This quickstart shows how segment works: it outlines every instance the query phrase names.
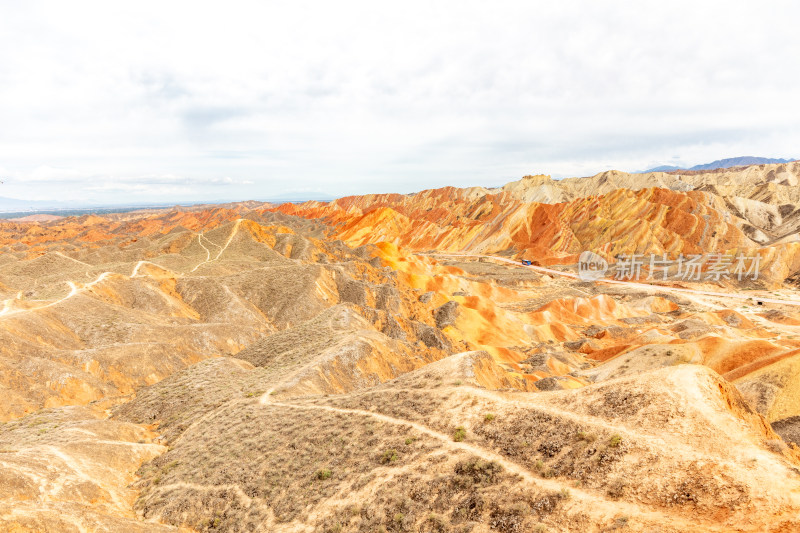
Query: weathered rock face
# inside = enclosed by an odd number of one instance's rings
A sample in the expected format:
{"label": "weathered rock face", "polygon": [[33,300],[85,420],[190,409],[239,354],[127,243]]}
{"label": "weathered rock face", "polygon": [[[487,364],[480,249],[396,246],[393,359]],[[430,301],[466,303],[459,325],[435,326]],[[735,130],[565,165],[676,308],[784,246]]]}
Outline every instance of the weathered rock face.
{"label": "weathered rock face", "polygon": [[[799,297],[795,288],[778,282],[797,273],[796,212],[797,164],[717,173],[630,175],[613,171],[577,181],[532,176],[498,189],[441,189],[410,195],[372,195],[277,207],[259,203],[0,224],[0,530],[13,531],[530,531],[541,529],[572,531],[795,531],[800,511],[797,438],[800,380],[800,318],[798,308],[773,302]],[[587,248],[610,260],[623,253],[758,252],[772,291],[760,285],[663,283],[656,287],[591,283],[492,259],[431,256],[426,251],[456,251],[532,259],[541,265],[573,262]],[[688,288],[751,295],[747,301],[675,289]]]}
{"label": "weathered rock face", "polygon": [[[382,381],[451,352],[459,344],[438,333],[432,306],[421,303],[411,289],[396,280],[367,249],[355,251],[345,245],[319,240],[320,228],[305,221],[272,214],[249,214],[265,223],[240,218],[241,210],[214,210],[210,212],[157,214],[119,222],[95,217],[77,222],[71,219],[43,228],[36,245],[24,246],[16,253],[7,251],[0,272],[5,300],[0,315],[0,379],[3,389],[0,420],[8,420],[40,408],[80,404],[132,392],[137,388],[160,380],[186,366],[209,357],[234,354],[269,334],[305,325],[339,304],[346,304],[365,323],[350,340],[360,339],[373,359],[396,357],[376,379]],[[81,247],[65,248],[62,224],[68,228],[83,227],[81,235],[106,233],[106,238]],[[200,234],[184,228],[197,224],[206,219],[209,225]],[[265,224],[277,217],[294,226]],[[11,232],[19,230],[15,224],[1,226]]]}
{"label": "weathered rock face", "polygon": [[590,178],[554,181],[545,176],[528,177],[499,189],[436,189],[409,195],[369,195],[345,198],[329,203],[285,204],[277,211],[326,221],[334,227],[338,237],[354,245],[384,241],[415,250],[462,251],[492,254],[509,253],[545,264],[576,262],[579,253],[590,249],[611,260],[620,254],[668,254],[672,256],[707,253],[762,255],[763,279],[776,284],[800,271],[800,197],[793,185],[800,175],[800,163],[792,163],[716,173],[686,175],[654,174],[627,174],[612,170]]}

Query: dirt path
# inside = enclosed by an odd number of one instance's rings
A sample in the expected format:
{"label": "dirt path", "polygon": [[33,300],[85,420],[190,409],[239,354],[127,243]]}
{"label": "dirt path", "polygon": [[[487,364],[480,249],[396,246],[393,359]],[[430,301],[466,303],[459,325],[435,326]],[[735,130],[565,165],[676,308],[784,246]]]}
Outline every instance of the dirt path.
{"label": "dirt path", "polygon": [[[695,531],[700,522],[683,520],[678,514],[665,514],[659,511],[648,509],[643,506],[618,500],[609,500],[598,494],[594,494],[557,480],[536,477],[526,468],[493,451],[469,443],[453,441],[452,436],[436,431],[421,424],[365,410],[337,408],[332,406],[306,405],[270,401],[272,389],[260,397],[259,404],[266,406],[273,406],[305,410],[317,410],[350,415],[369,417],[385,423],[411,428],[437,440],[447,449],[469,453],[500,464],[505,470],[522,478],[523,482],[556,492],[568,491],[571,497],[566,504],[570,509],[579,512],[592,512],[595,518],[605,521],[610,521],[622,515],[637,517],[647,522],[658,524],[669,524],[681,527],[688,531]],[[728,531],[714,524],[702,523],[702,527],[709,531]]]}
{"label": "dirt path", "polygon": [[77,263],[81,265],[82,266],[84,266],[92,268],[94,266],[90,264],[73,258],[66,255],[56,250],[55,254],[61,257]]}
{"label": "dirt path", "polygon": [[[0,319],[18,314],[36,311],[57,305],[73,297],[81,291],[92,287],[104,280],[110,275],[115,274],[114,272],[107,271],[102,273],[94,280],[80,287],[74,281],[65,281],[71,291],[65,296],[57,300],[38,306],[21,309],[13,309],[13,303],[21,299],[21,292],[19,292],[15,298],[3,300],[3,307],[0,311]],[[202,244],[203,233],[198,235],[198,243],[207,251],[207,258],[194,267],[190,272],[194,272],[202,265],[218,260],[231,243],[236,234],[243,219],[238,219],[235,223],[233,229],[224,246],[220,246],[212,242],[206,238],[209,243],[216,246],[220,249],[215,257],[211,260],[211,251]],[[140,268],[146,263],[157,265],[149,261],[143,260],[136,263],[129,278],[139,277],[142,276],[139,272]]]}
{"label": "dirt path", "polygon": [[194,272],[201,266],[211,261],[211,253],[209,249],[202,243],[203,233],[198,233],[198,242],[201,247],[205,250],[207,254],[207,259],[197,264],[190,272]]}
{"label": "dirt path", "polygon": [[70,291],[67,295],[60,299],[43,305],[24,309],[12,309],[8,301],[7,300],[4,309],[0,313],[0,318],[11,316],[22,313],[30,312],[51,307],[59,304],[73,297],[81,291],[90,288],[104,280],[110,275],[114,274],[114,272],[107,271],[100,274],[95,280],[80,287],[77,286],[74,282],[70,281],[64,282],[69,286]]}
{"label": "dirt path", "polygon": [[[723,298],[731,298],[745,301],[756,300],[767,303],[796,306],[800,306],[800,301],[749,296],[739,294],[697,290],[664,286],[644,283],[610,279],[602,279],[595,282],[599,283],[621,285],[647,291],[673,293],[680,293]],[[544,273],[573,279],[577,281],[582,281],[577,274],[531,265],[523,265],[518,261],[490,255],[449,253],[425,254],[421,253],[417,255],[433,257],[485,258]]]}
{"label": "dirt path", "polygon": [[[211,256],[211,252],[202,242],[204,234],[202,232],[198,234],[198,244],[206,251],[207,255],[206,262],[210,261]],[[208,243],[211,243],[210,239]]]}
{"label": "dirt path", "polygon": [[[651,443],[655,449],[663,445],[665,440],[669,440],[669,445],[671,449],[680,451],[681,457],[689,457],[701,460],[708,460],[708,455],[700,451],[689,443],[685,442],[685,437],[665,435],[655,436],[640,431],[635,427],[612,422],[608,420],[587,414],[577,414],[571,411],[544,404],[538,400],[542,393],[508,392],[476,388],[468,388],[467,396],[478,396],[493,402],[514,407],[521,407],[557,418],[573,422],[584,427],[588,424],[604,428],[610,432],[620,435],[625,441],[636,442],[640,444]],[[368,389],[364,391],[349,394],[348,397],[366,396],[383,392]],[[390,389],[385,392],[392,392],[419,393],[419,389]],[[453,393],[465,389],[451,388]]]}
{"label": "dirt path", "polygon": [[[240,225],[243,219],[237,219],[232,230],[230,235],[224,245],[220,247],[220,246],[214,243],[207,238],[205,238],[203,233],[198,234],[198,241],[200,245],[207,253],[207,259],[197,264],[193,269],[188,272],[192,273],[195,272],[198,268],[205,264],[212,262],[217,261],[228,247],[237,233]],[[211,260],[211,252],[202,242],[203,237],[211,244],[218,247],[220,249],[216,256]]]}
{"label": "dirt path", "polygon": [[205,237],[204,233],[201,233],[200,236],[206,240],[208,244],[212,245],[213,246],[218,249],[220,249],[223,247],[222,246],[215,243],[206,237]]}
{"label": "dirt path", "polygon": [[137,262],[129,278],[141,277],[145,277],[146,275],[139,274],[139,270],[144,264],[148,264],[152,265],[161,269],[167,269],[162,266],[147,260],[142,260]]}

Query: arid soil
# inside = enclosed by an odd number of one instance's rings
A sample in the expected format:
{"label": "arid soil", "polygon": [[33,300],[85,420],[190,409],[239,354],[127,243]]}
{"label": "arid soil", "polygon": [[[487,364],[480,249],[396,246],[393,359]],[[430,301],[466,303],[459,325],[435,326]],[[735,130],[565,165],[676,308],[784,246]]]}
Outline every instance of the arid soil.
{"label": "arid soil", "polygon": [[[629,175],[615,172],[570,181],[531,176],[497,189],[443,189],[410,195],[377,195],[295,205],[248,203],[0,224],[0,531],[525,532],[530,531],[791,532],[800,530],[800,310],[796,281],[800,267],[798,163],[702,173]],[[568,276],[582,250],[593,250],[611,262],[623,253],[745,253],[762,256],[763,277],[749,281],[616,283],[586,282]]]}

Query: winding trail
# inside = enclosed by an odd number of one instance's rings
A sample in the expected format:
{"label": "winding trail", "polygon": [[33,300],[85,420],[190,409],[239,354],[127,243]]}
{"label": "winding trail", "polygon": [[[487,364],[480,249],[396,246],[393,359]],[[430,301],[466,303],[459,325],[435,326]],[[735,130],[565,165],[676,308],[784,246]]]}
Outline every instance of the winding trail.
{"label": "winding trail", "polygon": [[[73,297],[82,291],[91,288],[106,279],[107,277],[117,273],[109,271],[101,273],[96,279],[79,287],[75,282],[69,280],[65,281],[70,290],[67,295],[57,300],[42,305],[20,309],[14,309],[12,306],[15,301],[21,300],[22,292],[18,292],[15,298],[7,299],[3,301],[3,307],[0,311],[0,319],[12,316],[35,311],[55,306]],[[218,260],[231,243],[236,234],[243,219],[237,219],[230,234],[223,247],[212,242],[206,237],[202,233],[198,234],[198,242],[207,253],[207,258],[196,265],[190,272],[195,272],[200,266]],[[149,261],[141,260],[136,263],[129,278],[143,277],[139,272],[140,268],[147,263],[159,266]],[[212,260],[211,252],[202,242],[203,237],[211,244],[221,249]],[[76,263],[87,264],[75,259]]]}
{"label": "winding trail", "polygon": [[[243,219],[237,219],[232,230],[230,235],[224,245],[221,247],[212,242],[202,233],[198,234],[198,242],[203,249],[207,251],[207,259],[199,263],[188,272],[193,273],[201,266],[218,260],[231,243],[236,234]],[[220,249],[216,256],[211,260],[211,252],[202,242],[203,237],[211,244],[220,248]]]}
{"label": "winding trail", "polygon": [[215,243],[206,237],[204,233],[201,233],[200,236],[206,240],[208,244],[209,244],[213,246],[218,249],[220,249],[223,247],[220,245]]}
{"label": "winding trail", "polygon": [[[452,451],[466,452],[499,464],[507,471],[520,477],[526,483],[559,493],[565,489],[569,491],[571,497],[568,504],[573,511],[580,512],[592,511],[596,518],[599,513],[603,520],[612,520],[621,515],[635,517],[656,524],[669,524],[683,527],[689,531],[697,530],[698,520],[687,521],[676,514],[667,514],[632,503],[619,500],[610,500],[599,494],[591,493],[555,479],[547,479],[535,476],[526,468],[489,449],[464,442],[455,442],[450,435],[439,432],[419,423],[393,417],[376,412],[357,409],[348,409],[322,405],[297,404],[271,401],[272,388],[259,398],[259,405],[272,406],[303,410],[315,410],[357,416],[369,417],[385,423],[413,429],[437,440],[446,448]],[[701,523],[707,531],[729,531],[728,529],[706,522]]]}
{"label": "winding trail", "polygon": [[77,286],[74,282],[70,281],[64,282],[70,287],[70,292],[62,298],[46,304],[39,306],[23,309],[10,309],[9,300],[6,300],[4,308],[0,313],[0,318],[11,316],[22,313],[30,312],[51,307],[59,304],[73,297],[82,290],[91,288],[111,275],[116,273],[107,271],[100,274],[95,280],[80,287]]}
{"label": "winding trail", "polygon": [[145,275],[139,274],[139,270],[144,264],[148,264],[164,269],[164,267],[150,261],[144,260],[140,260],[142,261],[137,262],[131,274],[130,278],[141,277],[145,277]]}

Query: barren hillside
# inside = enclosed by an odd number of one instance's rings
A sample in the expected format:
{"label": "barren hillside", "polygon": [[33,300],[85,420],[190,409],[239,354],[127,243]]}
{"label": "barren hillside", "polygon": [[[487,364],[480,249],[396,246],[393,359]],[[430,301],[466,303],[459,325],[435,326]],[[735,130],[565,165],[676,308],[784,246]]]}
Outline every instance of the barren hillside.
{"label": "barren hillside", "polygon": [[[520,532],[533,531],[791,532],[800,529],[800,312],[800,246],[797,187],[800,162],[703,173],[638,175],[608,172],[589,178],[556,181],[544,176],[527,177],[498,189],[447,188],[406,195],[372,195],[296,205],[249,203],[0,224],[0,531]],[[758,279],[581,281],[574,266],[584,250],[594,251],[615,268],[626,254],[760,256]]]}

